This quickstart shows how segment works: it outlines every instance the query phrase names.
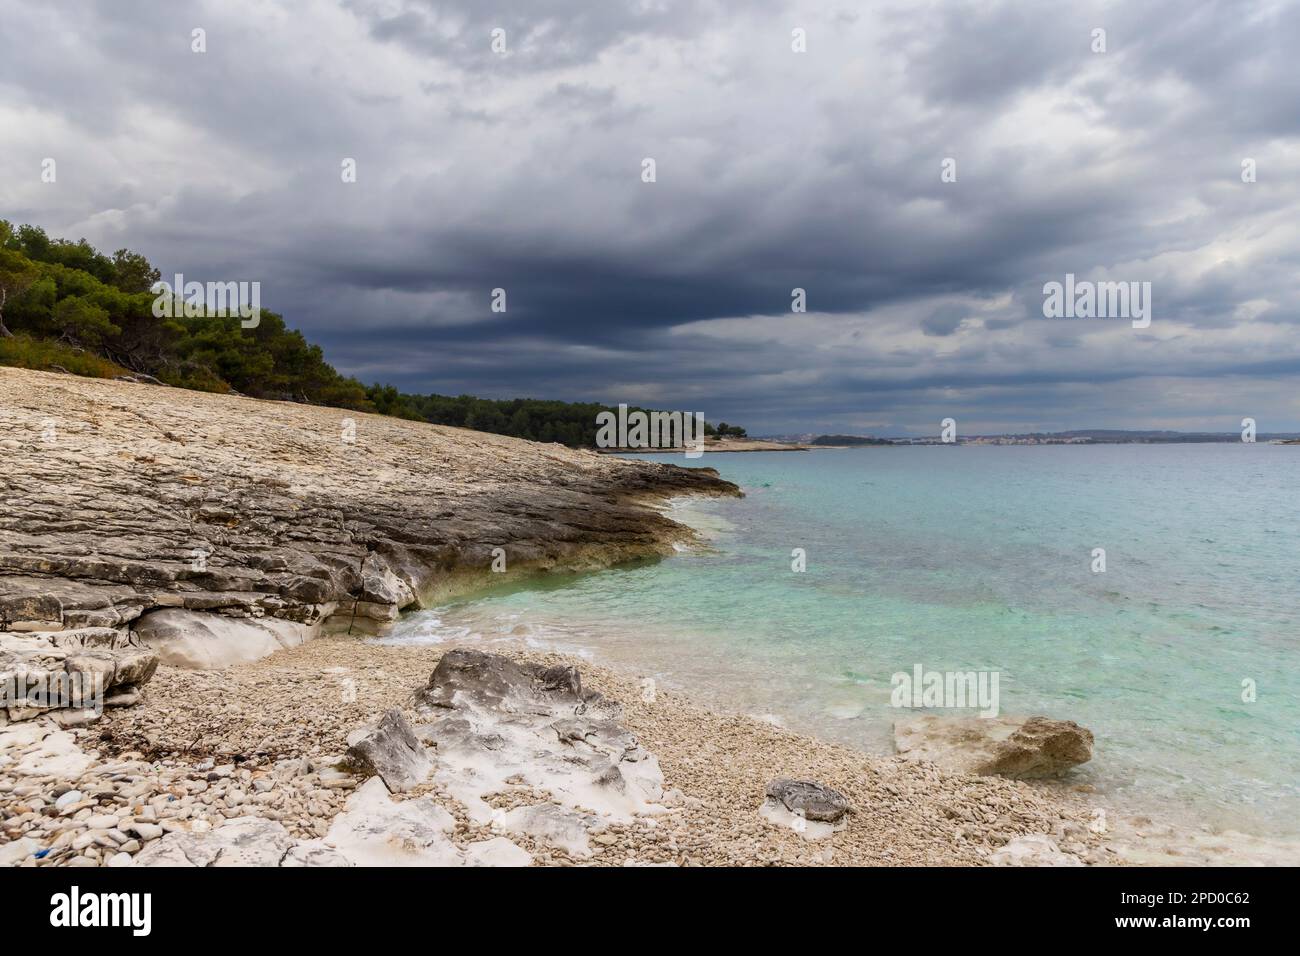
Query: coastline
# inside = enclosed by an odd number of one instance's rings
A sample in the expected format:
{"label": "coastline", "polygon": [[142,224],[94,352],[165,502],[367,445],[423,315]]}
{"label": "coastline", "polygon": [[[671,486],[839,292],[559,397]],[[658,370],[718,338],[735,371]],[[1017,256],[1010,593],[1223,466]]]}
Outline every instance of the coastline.
{"label": "coastline", "polygon": [[[780,442],[758,439],[731,439],[724,441],[713,439],[706,439],[703,454],[719,453],[776,452],[789,452],[813,450],[816,446],[787,442]],[[685,449],[679,448],[596,448],[597,453],[605,455],[672,455],[685,454]]]}
{"label": "coastline", "polygon": [[[130,865],[179,840],[212,841],[242,820],[285,851],[274,860],[239,857],[250,863],[283,863],[295,847],[314,860],[337,851],[321,844],[350,813],[401,811],[402,798],[367,804],[375,782],[341,760],[354,735],[390,709],[409,711],[413,693],[453,646],[395,646],[362,638],[385,632],[403,609],[426,607],[528,574],[587,571],[707,543],[709,528],[682,524],[697,496],[741,493],[708,469],[682,469],[338,410],[0,369],[7,465],[0,473],[16,509],[0,525],[0,649],[48,641],[41,662],[100,661],[125,689],[102,716],[64,712],[7,713],[0,734],[0,862],[16,865]],[[424,810],[456,821],[445,852],[460,860],[474,847],[504,840],[535,864],[1116,864],[1137,858],[1108,842],[1096,799],[1064,782],[1030,783],[947,772],[931,764],[869,754],[697,703],[636,673],[518,644],[493,642],[518,662],[578,670],[662,771],[662,791],[652,809],[598,822],[583,853],[572,853],[533,833],[503,835],[496,813],[528,808],[509,781],[489,804],[433,782],[416,791]],[[761,815],[766,787],[779,777],[806,779],[840,791],[854,809],[841,829],[818,841]],[[190,560],[197,543],[214,545],[203,567]],[[493,548],[504,545],[509,567],[493,573]],[[43,443],[38,436],[50,419],[65,437]],[[1174,861],[1154,841],[1143,862]],[[353,442],[338,440],[344,420],[352,420]],[[39,466],[47,483],[35,489],[27,479]],[[1186,840],[1170,830],[1172,853]],[[147,626],[167,615],[170,629]]]}
{"label": "coastline", "polygon": [[[518,647],[508,652],[515,660],[580,667],[584,682],[618,703],[627,727],[663,767],[663,812],[607,826],[587,858],[537,840],[511,836],[540,865],[981,865],[1021,837],[1049,833],[1089,862],[1115,862],[1099,835],[1090,831],[1091,807],[1066,788],[1038,787],[994,777],[968,777],[893,758],[875,758],[746,717],[703,709],[669,688],[647,693],[643,679],[567,657]],[[86,793],[93,782],[128,799],[114,805],[135,820],[134,808],[156,806],[155,820],[170,833],[211,834],[227,819],[254,817],[283,825],[295,839],[323,838],[363,781],[333,770],[355,726],[390,707],[410,708],[410,689],[429,675],[448,648],[396,647],[334,635],[218,672],[162,668],[144,704],[113,712],[98,724],[74,731],[79,750],[99,752],[74,783]],[[819,781],[846,794],[853,809],[846,826],[826,840],[813,840],[759,817],[765,785],[781,775]],[[501,837],[500,827],[472,820],[456,796],[435,786],[427,796],[458,819],[453,840],[461,846]],[[55,835],[56,853],[24,865],[88,864],[87,845]],[[76,827],[68,818],[62,832],[112,841],[111,831],[128,834],[136,823],[121,822],[99,834]]]}

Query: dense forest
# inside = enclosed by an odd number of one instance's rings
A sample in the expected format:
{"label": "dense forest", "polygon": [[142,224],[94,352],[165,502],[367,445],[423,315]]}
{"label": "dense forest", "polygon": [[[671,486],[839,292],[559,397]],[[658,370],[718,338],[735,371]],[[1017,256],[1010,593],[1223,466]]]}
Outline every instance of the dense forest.
{"label": "dense forest", "polygon": [[[282,316],[261,308],[257,325],[245,329],[235,313],[189,315],[177,308],[175,317],[156,317],[154,289],[162,277],[144,256],[122,249],[107,257],[85,241],[53,240],[39,227],[0,222],[0,364],[110,378],[127,377],[187,388],[347,408],[579,447],[595,446],[596,415],[608,405],[527,399],[493,400],[470,396],[405,395],[390,385],[367,385],[338,373],[325,359],[321,349],[287,326]],[[746,430],[736,425],[706,423],[706,434],[743,436]]]}

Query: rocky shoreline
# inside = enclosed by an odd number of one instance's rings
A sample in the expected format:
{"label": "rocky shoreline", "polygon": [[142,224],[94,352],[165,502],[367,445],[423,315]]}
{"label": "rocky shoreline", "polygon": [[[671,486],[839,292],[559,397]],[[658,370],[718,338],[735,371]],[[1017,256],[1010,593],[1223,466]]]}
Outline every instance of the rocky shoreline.
{"label": "rocky shoreline", "polygon": [[[740,494],[712,471],[614,458],[472,432],[343,411],[0,368],[0,486],[10,507],[0,514],[0,673],[7,696],[0,707],[0,866],[228,865],[1077,865],[1121,863],[1138,857],[1108,841],[1105,808],[1069,783],[1006,779],[1057,775],[1091,756],[1092,735],[1067,721],[1007,720],[982,737],[960,722],[915,721],[900,730],[900,756],[875,758],[745,717],[707,710],[650,680],[519,645],[500,658],[475,648],[395,647],[373,641],[402,612],[517,575],[595,568],[667,554],[694,535],[658,508],[671,496]],[[1157,847],[1140,861],[1179,862]]]}
{"label": "rocky shoreline", "polygon": [[[512,647],[485,675],[448,681],[446,660],[480,652],[447,648],[395,647],[343,635],[333,635],[257,660],[210,672],[162,666],[138,706],[111,710],[99,723],[39,736],[42,720],[9,725],[0,735],[28,735],[3,747],[16,761],[0,768],[0,802],[6,807],[0,861],[14,865],[297,864],[774,865],[954,865],[1113,862],[1085,796],[1066,787],[947,772],[933,764],[874,757],[802,736],[756,719],[706,710],[651,682],[558,655]],[[349,753],[393,710],[411,725],[428,755],[428,778],[390,793],[382,777]],[[782,778],[814,783],[841,795],[848,811],[819,833],[815,815],[773,814],[769,788]]]}
{"label": "rocky shoreline", "polygon": [[[0,488],[7,505],[0,520],[0,668],[37,668],[103,683],[102,691],[129,695],[147,677],[150,665],[140,652],[151,649],[164,664],[213,667],[263,656],[331,631],[374,632],[402,612],[496,580],[556,570],[584,570],[665,554],[692,533],[651,506],[676,494],[736,495],[739,490],[712,471],[613,459],[573,449],[341,410],[5,368],[0,369]],[[0,722],[43,709],[36,698],[0,708]]]}

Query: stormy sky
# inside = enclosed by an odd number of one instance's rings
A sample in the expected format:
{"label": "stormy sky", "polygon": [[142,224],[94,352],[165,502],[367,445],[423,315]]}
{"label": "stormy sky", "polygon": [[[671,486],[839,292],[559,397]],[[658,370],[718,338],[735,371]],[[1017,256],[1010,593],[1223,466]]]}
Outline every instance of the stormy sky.
{"label": "stormy sky", "polygon": [[[1300,429],[1300,5],[1276,2],[835,2],[627,0],[157,0],[0,0],[0,216],[112,250],[127,245],[187,279],[260,281],[263,306],[281,312],[346,373],[413,391],[639,403],[743,423],[754,433],[934,434],[947,416],[965,433],[1102,426],[1234,430],[1250,415],[1264,432]],[[1125,319],[1044,318],[1044,282],[1077,279],[1152,283],[1152,325],[1137,330]],[[807,313],[791,312],[793,288],[806,289]],[[57,181],[41,182],[43,159],[57,160]],[[492,289],[506,289],[506,312],[491,311]],[[342,179],[344,159],[356,160],[356,183]],[[206,53],[193,52],[195,28],[205,30]],[[944,160],[955,160],[956,182],[943,182]],[[644,159],[655,160],[655,182],[643,182]],[[493,50],[493,30],[504,30],[505,54]]]}

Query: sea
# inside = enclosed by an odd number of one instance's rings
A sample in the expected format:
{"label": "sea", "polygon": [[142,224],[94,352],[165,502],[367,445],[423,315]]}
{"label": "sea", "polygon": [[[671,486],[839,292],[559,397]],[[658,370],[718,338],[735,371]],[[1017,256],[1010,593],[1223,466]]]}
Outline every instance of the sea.
{"label": "sea", "polygon": [[[1000,715],[1039,714],[1076,721],[1095,733],[1095,757],[1072,776],[1124,804],[1212,827],[1293,840],[1300,831],[1300,446],[1243,443],[889,447],[642,457],[715,470],[746,492],[741,499],[682,499],[671,504],[670,515],[698,530],[701,544],[667,558],[588,574],[555,576],[486,591],[467,600],[408,614],[386,640],[399,643],[528,642],[637,672],[720,709],[748,714],[871,753],[892,754],[892,723],[916,711],[899,706],[900,674],[996,673]],[[974,715],[946,697],[925,712]]]}

